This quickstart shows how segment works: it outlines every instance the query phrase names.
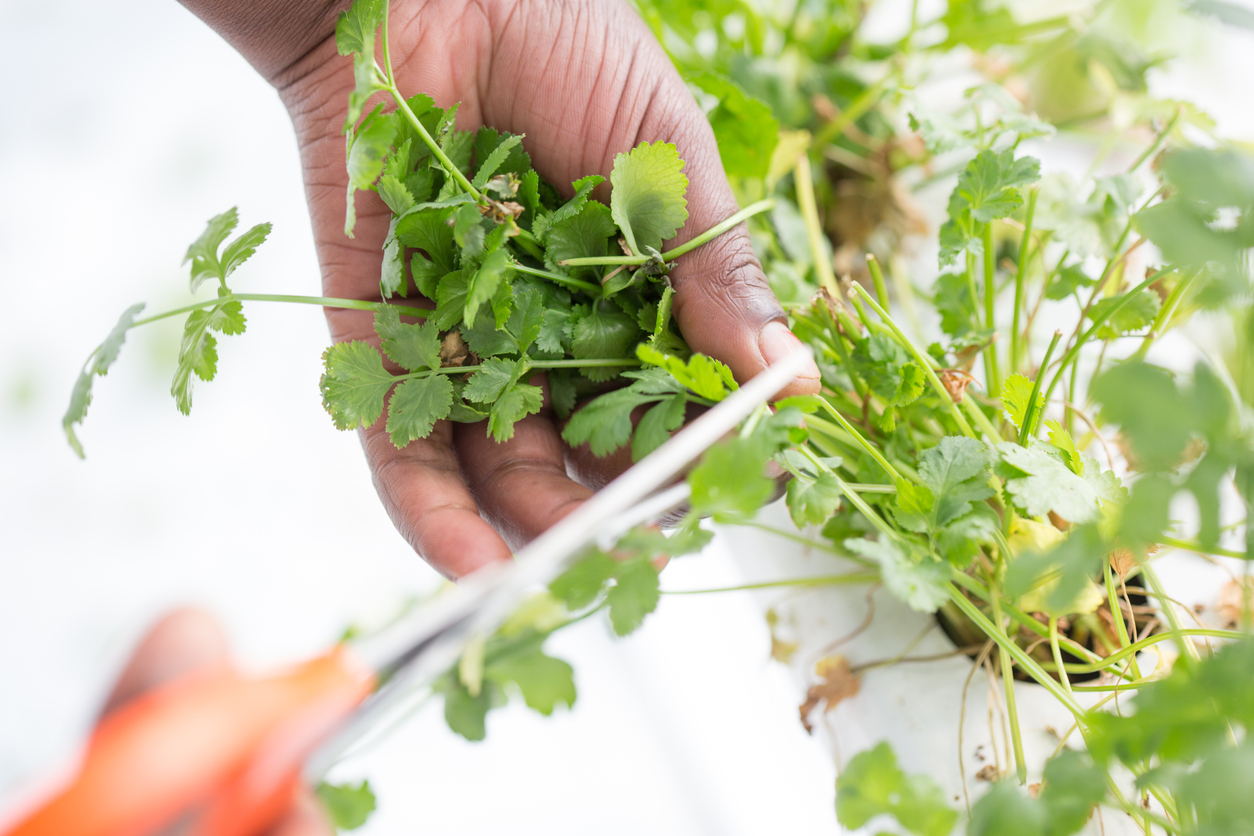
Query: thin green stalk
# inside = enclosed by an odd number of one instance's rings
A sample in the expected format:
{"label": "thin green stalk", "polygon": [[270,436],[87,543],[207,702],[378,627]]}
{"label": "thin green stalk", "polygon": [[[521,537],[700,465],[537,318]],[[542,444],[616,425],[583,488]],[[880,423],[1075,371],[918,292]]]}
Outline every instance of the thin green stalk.
{"label": "thin green stalk", "polygon": [[[225,302],[240,301],[275,302],[314,305],[330,308],[376,311],[389,307],[388,303],[327,297],[318,297],[291,295],[236,293],[231,293],[225,296],[216,297],[134,321],[130,327],[136,327],[181,314],[219,305]],[[412,308],[404,314],[421,318],[425,317],[429,312],[422,309]]]}
{"label": "thin green stalk", "polygon": [[1240,552],[1216,547],[1205,547],[1196,542],[1163,536],[1159,538],[1159,543],[1163,545],[1178,549],[1212,556],[1248,559],[1248,555],[1244,552]]}
{"label": "thin green stalk", "polygon": [[[1029,438],[1034,437],[1036,426],[1040,417],[1037,413],[1037,405],[1043,379],[1051,357],[1062,336],[1062,332],[1056,330],[1044,356],[1029,399],[1025,411],[1019,435],[1019,444],[1025,447]],[[1046,398],[1045,404],[1049,403]]]}
{"label": "thin green stalk", "polygon": [[557,284],[570,288],[578,289],[594,296],[600,295],[603,290],[600,286],[584,281],[548,271],[519,264],[513,264],[512,269],[518,272],[547,279]]}
{"label": "thin green stalk", "polygon": [[877,583],[881,580],[878,572],[856,572],[851,573],[755,583],[728,587],[690,590],[660,590],[663,595],[688,595],[766,589],[784,587],[795,587],[806,588]]}
{"label": "thin green stalk", "polygon": [[[1118,596],[1114,581],[1114,572],[1109,560],[1104,562],[1104,581],[1108,598],[1108,602],[1121,647],[1128,647],[1131,642],[1118,601]],[[1136,679],[1143,678],[1134,654],[1130,659],[1130,670]],[[1061,671],[1061,659],[1056,659]]]}
{"label": "thin green stalk", "polygon": [[[1159,603],[1161,610],[1166,618],[1171,629],[1170,633],[1175,639],[1183,655],[1194,661],[1200,661],[1200,655],[1193,643],[1184,637],[1194,631],[1183,631],[1172,602],[1165,593],[1159,577],[1149,561],[1141,563],[1141,572]],[[1231,637],[1239,637],[1234,632]],[[1220,631],[1227,634],[1231,631]]]}
{"label": "thin green stalk", "polygon": [[821,395],[818,398],[825,411],[885,470],[894,481],[900,480],[903,476],[887,460],[877,448],[872,444],[842,415]]}
{"label": "thin green stalk", "polygon": [[463,191],[472,195],[477,202],[482,200],[482,196],[432,137],[416,116],[393,80],[386,88],[396,102],[398,108],[451,177],[456,181]]}
{"label": "thin green stalk", "polygon": [[923,369],[933,388],[964,434],[972,438],[978,438],[935,373],[930,356],[926,358],[904,334],[884,309],[877,304],[865,290],[855,283],[851,287],[851,299],[860,297],[873,308],[883,322],[894,334],[903,346],[913,355],[915,360]]}
{"label": "thin green stalk", "polygon": [[1016,696],[1014,686],[1013,668],[1007,644],[1014,644],[1005,631],[1000,597],[994,584],[990,584],[991,602],[993,613],[993,623],[998,634],[1007,641],[998,643],[1000,661],[1007,706],[1008,721],[1010,726],[1012,745],[1016,766],[1016,773],[1021,786],[1026,785],[1027,775],[1027,766],[1024,754],[1021,729],[1018,719]]}
{"label": "thin green stalk", "polygon": [[[768,198],[754,203],[742,209],[683,244],[660,254],[663,262],[670,262],[737,226],[748,218],[769,210],[774,207],[774,198]],[[596,266],[639,265],[647,263],[650,257],[646,255],[616,256],[571,258],[558,262],[562,266]]]}
{"label": "thin green stalk", "polygon": [[827,124],[817,132],[811,144],[812,148],[820,149],[829,144],[844,133],[846,129],[869,111],[879,100],[890,82],[896,78],[898,70],[894,70],[866,90],[856,99],[838,117]]}
{"label": "thin green stalk", "polygon": [[1026,279],[1029,263],[1029,250],[1039,189],[1033,188],[1029,193],[1026,212],[1025,225],[1021,242],[1015,281],[1015,293],[1010,347],[1009,372],[1018,371],[1020,358],[1021,326],[1021,315],[1024,309],[1026,288]]}
{"label": "thin green stalk", "polygon": [[[750,520],[743,522],[738,522],[734,525],[757,529],[791,541],[812,549],[847,557],[844,553],[835,548],[832,544],[810,539],[794,532]],[[875,566],[873,562],[861,558],[849,557],[866,566]]]}
{"label": "thin green stalk", "polygon": [[831,261],[824,246],[825,238],[818,215],[811,168],[807,153],[802,153],[798,158],[794,172],[794,183],[797,202],[805,223],[807,238],[817,281],[834,299],[839,299],[840,295]]}
{"label": "thin green stalk", "polygon": [[1166,329],[1188,290],[1196,279],[1200,277],[1202,271],[1198,270],[1182,278],[1173,289],[1155,317],[1150,330],[1142,340],[1141,344],[1132,359],[1143,360],[1152,344]]}
{"label": "thin green stalk", "polygon": [[1060,681],[1064,688],[1069,692],[1073,690],[1069,680],[1065,666],[1062,660],[1060,644],[1059,645],[1058,622],[1056,616],[1049,616],[1049,622],[1050,644],[1052,653],[1059,676]]}
{"label": "thin green stalk", "polygon": [[[996,270],[992,223],[985,225],[983,236],[983,269],[985,284],[984,292],[985,328],[991,331],[996,331],[995,305],[996,301]],[[994,339],[989,344],[984,353],[985,369],[988,395],[994,399],[1000,395],[1000,375],[996,340]]]}
{"label": "thin green stalk", "polygon": [[[1158,643],[1169,640],[1180,642],[1182,637],[1196,636],[1226,640],[1237,640],[1246,635],[1240,631],[1203,628],[1181,628],[1177,630],[1173,628],[1167,632],[1154,634],[1122,648],[1103,658],[1100,663],[1065,663],[1065,670],[1070,673],[1077,674],[1100,672]],[[1043,670],[1053,670],[1055,665],[1051,663],[1041,663]]]}
{"label": "thin green stalk", "polygon": [[[1065,370],[1078,356],[1081,350],[1101,326],[1112,316],[1124,307],[1138,294],[1162,276],[1174,269],[1174,265],[1168,265],[1147,278],[1141,283],[1121,297],[1119,301],[1112,305],[1098,317],[1094,318],[1090,327],[1063,357],[1055,374],[1045,392],[1045,401],[1048,403]],[[1042,364],[1042,375],[1046,365]]]}
{"label": "thin green stalk", "polygon": [[1174,128],[1181,116],[1181,110],[1178,108],[1163,130],[1159,132],[1152,144],[1141,153],[1131,166],[1128,173],[1134,173],[1146,162],[1153,157],[1162,146],[1166,139]]}
{"label": "thin green stalk", "polygon": [[866,257],[868,268],[872,277],[876,291],[877,298],[881,306],[887,311],[890,306],[890,301],[883,273],[878,261],[873,254],[868,253]]}

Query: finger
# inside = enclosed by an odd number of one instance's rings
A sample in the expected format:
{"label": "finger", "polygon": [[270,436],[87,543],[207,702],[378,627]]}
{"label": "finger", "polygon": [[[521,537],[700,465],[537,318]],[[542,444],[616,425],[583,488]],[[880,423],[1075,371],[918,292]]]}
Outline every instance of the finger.
{"label": "finger", "polygon": [[545,415],[530,415],[516,423],[513,438],[500,444],[486,434],[484,424],[459,425],[455,428],[454,437],[459,455],[464,464],[466,480],[478,501],[482,512],[511,543],[518,547],[533,539],[575,508],[592,494],[592,490],[570,478],[565,469],[563,444],[551,419]]}
{"label": "finger", "polygon": [[386,417],[362,432],[363,444],[376,488],[396,528],[420,555],[445,576],[455,579],[493,562],[510,559],[511,551],[505,542],[480,515],[478,506],[463,476],[452,441],[455,424],[440,421],[428,438],[415,441],[398,451],[384,428]]}
{"label": "finger", "polygon": [[225,668],[229,663],[227,639],[218,622],[206,613],[197,609],[187,608],[169,613],[154,625],[140,642],[119,677],[103,708],[101,716],[106,716],[142,693],[198,670]]}
{"label": "finger", "polygon": [[266,836],[334,836],[335,830],[320,802],[309,789],[304,789],[299,795],[292,807],[280,822],[267,831]]}

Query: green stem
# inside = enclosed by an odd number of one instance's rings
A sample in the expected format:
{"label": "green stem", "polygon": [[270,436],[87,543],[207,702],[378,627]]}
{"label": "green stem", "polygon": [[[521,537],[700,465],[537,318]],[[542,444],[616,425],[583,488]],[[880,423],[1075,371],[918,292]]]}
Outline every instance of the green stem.
{"label": "green stem", "polygon": [[[531,360],[528,365],[528,369],[589,368],[604,368],[635,367],[640,365],[640,361],[635,359],[607,359],[580,359],[557,360]],[[484,367],[478,364],[468,366],[449,366],[423,370],[395,376],[397,380],[425,378],[435,374],[466,374],[478,371]]]}
{"label": "green stem", "polygon": [[803,217],[816,280],[820,287],[824,288],[835,300],[840,298],[839,289],[834,273],[833,266],[824,246],[825,239],[818,214],[812,174],[808,155],[803,152],[798,158],[794,172],[794,184],[798,207]]}
{"label": "green stem", "polygon": [[947,590],[950,598],[976,625],[980,629],[1009,654],[1020,667],[1047,690],[1080,721],[1085,715],[1084,710],[1069,693],[1033,659],[1029,656],[1003,633],[998,631],[984,613],[959,590],[951,584],[947,584]]}
{"label": "green stem", "polygon": [[[668,251],[661,253],[661,257],[664,262],[672,261],[733,228],[748,218],[769,210],[774,207],[774,198],[769,198],[756,202],[732,215],[688,241]],[[622,256],[586,257],[566,259],[557,263],[562,266],[594,266],[641,265],[649,261],[649,256],[641,255]]]}
{"label": "green stem", "polygon": [[[1114,574],[1110,561],[1106,560],[1104,564],[1104,581],[1108,598],[1108,603],[1120,643],[1121,648],[1129,646],[1131,642],[1118,600],[1118,596],[1114,581]],[[1130,659],[1130,669],[1135,679],[1141,679],[1142,675],[1137,664],[1135,654]],[[1061,660],[1056,658],[1057,665],[1063,670]]]}
{"label": "green stem", "polygon": [[881,306],[887,311],[890,306],[890,302],[883,273],[878,261],[873,254],[868,253],[866,257],[868,265],[875,287],[878,300]]}
{"label": "green stem", "polygon": [[[1162,584],[1150,562],[1146,561],[1141,564],[1141,571],[1146,581],[1159,603],[1161,609],[1171,628],[1170,633],[1174,638],[1183,655],[1194,661],[1200,661],[1200,655],[1193,643],[1183,638],[1195,632],[1183,630],[1172,602],[1165,593]],[[1240,635],[1227,631],[1217,631],[1236,637]],[[1210,635],[1206,631],[1200,635]]]}
{"label": "green stem", "polygon": [[[1045,401],[1048,403],[1064,372],[1073,360],[1077,359],[1081,350],[1101,326],[1112,316],[1128,304],[1138,294],[1162,276],[1174,269],[1174,265],[1168,265],[1150,276],[1130,291],[1125,294],[1099,316],[1093,319],[1090,327],[1063,357],[1055,374],[1045,392]],[[1042,364],[1042,375],[1046,365]]]}
{"label": "green stem", "polygon": [[[266,294],[230,293],[230,294],[191,304],[155,315],[134,321],[130,327],[132,328],[181,314],[219,305],[225,302],[236,301],[254,301],[305,304],[331,308],[376,311],[389,307],[388,303],[327,297]],[[404,313],[416,317],[425,317],[428,312],[422,309],[412,308],[413,313]]]}
{"label": "green stem", "polygon": [[1056,617],[1051,615],[1049,618],[1049,633],[1051,650],[1059,675],[1060,682],[1068,692],[1072,692],[1072,688],[1067,673],[1065,666],[1062,660],[1061,649],[1059,644],[1058,621]]}
{"label": "green stem", "polygon": [[[996,272],[992,222],[985,225],[983,236],[983,270],[985,282],[984,294],[985,326],[989,331],[996,331],[995,305],[996,301]],[[987,391],[990,397],[995,398],[999,396],[1000,384],[997,344],[995,337],[989,344],[984,354]]]}
{"label": "green stem", "polygon": [[897,70],[888,74],[878,82],[865,90],[847,109],[817,132],[811,144],[811,148],[821,148],[827,145],[843,134],[847,128],[868,112],[879,100],[890,82],[896,78]]}
{"label": "green stem", "polygon": [[1249,559],[1246,553],[1214,547],[1205,547],[1196,542],[1169,537],[1161,537],[1157,539],[1160,544],[1174,548],[1206,555],[1244,559]]}
{"label": "green stem", "polygon": [[1026,785],[1027,775],[1027,766],[1024,754],[1021,729],[1018,719],[1016,696],[1014,687],[1013,666],[1006,646],[1014,644],[1005,631],[1001,606],[1001,600],[994,584],[990,584],[991,602],[993,613],[993,624],[998,635],[1006,641],[998,643],[1001,669],[1006,698],[1008,718],[1011,732],[1012,745],[1016,766],[1016,773],[1021,786]]}
{"label": "green stem", "polygon": [[852,436],[859,445],[884,469],[895,482],[903,478],[901,474],[893,467],[876,447],[872,444],[842,415],[825,398],[820,395],[818,399],[826,412],[848,433]]}
{"label": "green stem", "polygon": [[1034,437],[1036,426],[1040,417],[1037,413],[1037,406],[1045,371],[1048,367],[1049,361],[1062,336],[1062,332],[1056,330],[1043,358],[1039,372],[1034,383],[1032,391],[1026,407],[1019,435],[1019,446],[1026,446],[1029,438]]}
{"label": "green stem", "polygon": [[[914,357],[916,362],[922,367],[934,390],[963,433],[972,438],[978,438],[933,370],[933,362],[930,357],[925,357],[904,334],[884,309],[859,285],[855,283],[850,286],[851,298],[861,297],[890,329],[901,343]],[[993,439],[998,438],[993,432]]]}
{"label": "green stem", "polygon": [[1130,168],[1129,173],[1134,173],[1147,161],[1153,157],[1162,146],[1168,136],[1179,120],[1181,115],[1181,110],[1178,108],[1176,112],[1164,128],[1155,138],[1154,142],[1141,153]]}
{"label": "green stem", "polygon": [[803,588],[846,585],[867,584],[879,582],[881,578],[878,572],[856,572],[844,574],[755,583],[736,586],[691,590],[662,590],[660,594],[671,595],[686,595],[741,591],[785,587],[799,587]]}
{"label": "green stem", "polygon": [[524,274],[544,278],[557,284],[570,288],[580,290],[593,296],[601,296],[602,288],[595,284],[548,271],[519,264],[514,264],[511,269]]}
{"label": "green stem", "polygon": [[[1167,632],[1155,634],[1117,650],[1108,656],[1102,658],[1102,662],[1086,664],[1082,663],[1066,663],[1065,668],[1068,673],[1090,673],[1102,671],[1123,660],[1133,656],[1143,650],[1163,641],[1172,640],[1181,641],[1180,637],[1195,636],[1228,640],[1237,640],[1246,635],[1240,631],[1204,628],[1174,628]],[[1053,669],[1053,664],[1043,663],[1043,669]]]}
{"label": "green stem", "polygon": [[1020,358],[1020,345],[1021,315],[1024,309],[1026,288],[1026,278],[1029,262],[1029,250],[1039,189],[1034,188],[1030,192],[1026,211],[1025,226],[1021,242],[1015,281],[1015,293],[1010,348],[1009,372],[1018,371]]}
{"label": "green stem", "polygon": [[1152,344],[1162,333],[1166,329],[1188,290],[1196,279],[1200,277],[1202,271],[1198,270],[1184,277],[1177,283],[1160,309],[1153,322],[1150,330],[1143,339],[1140,346],[1132,357],[1137,360],[1143,360]]}
{"label": "green stem", "polygon": [[396,102],[398,108],[441,164],[447,173],[456,181],[463,191],[472,195],[476,201],[482,200],[482,195],[471,183],[440,147],[413,112],[393,81],[386,88]]}

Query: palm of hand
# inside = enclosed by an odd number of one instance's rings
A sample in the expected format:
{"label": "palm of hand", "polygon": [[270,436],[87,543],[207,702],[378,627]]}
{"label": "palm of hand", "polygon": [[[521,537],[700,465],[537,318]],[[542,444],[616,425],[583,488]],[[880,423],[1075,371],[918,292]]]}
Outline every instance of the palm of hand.
{"label": "palm of hand", "polygon": [[[560,188],[585,174],[609,175],[614,156],[647,139],[674,142],[687,165],[690,217],[676,244],[737,211],[708,123],[648,29],[624,3],[573,4],[547,0],[484,0],[475,4],[438,0],[423,4],[395,4],[390,19],[390,50],[399,88],[407,94],[426,92],[442,107],[459,101],[458,128],[473,129],[485,124],[527,136],[525,144],[539,173]],[[397,451],[379,422],[363,431],[363,444],[381,497],[400,533],[440,571],[455,577],[510,555],[510,545],[536,536],[629,463],[621,456],[596,461],[587,451],[566,449],[548,405],[517,424],[513,440],[497,445],[480,426],[441,421],[429,437]],[[375,300],[389,211],[373,193],[358,193],[355,239],[343,236],[346,184],[341,128],[353,80],[351,66],[327,40],[300,61],[300,76],[280,90],[297,129],[325,294]],[[677,322],[693,348],[724,359],[741,380],[763,367],[763,354],[781,354],[779,328],[762,329],[782,317],[742,227],[685,256],[675,270]],[[334,340],[376,340],[369,313],[339,310],[327,313]],[[789,394],[816,388],[818,379],[802,379]]]}

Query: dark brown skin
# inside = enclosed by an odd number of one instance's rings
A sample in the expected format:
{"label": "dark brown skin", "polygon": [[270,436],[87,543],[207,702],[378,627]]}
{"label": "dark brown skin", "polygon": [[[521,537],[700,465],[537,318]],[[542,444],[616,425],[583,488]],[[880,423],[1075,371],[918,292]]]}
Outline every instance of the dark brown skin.
{"label": "dark brown skin", "polygon": [[[409,95],[425,91],[442,107],[461,101],[457,127],[472,130],[484,124],[526,136],[525,145],[540,175],[561,187],[586,174],[610,175],[614,156],[645,140],[673,142],[687,165],[689,221],[670,246],[680,244],[737,211],[708,122],[649,30],[624,0],[477,0],[394,0],[390,12],[390,50],[399,88]],[[458,577],[488,563],[509,558],[512,549],[548,528],[629,463],[620,456],[602,462],[565,446],[548,408],[517,423],[514,439],[500,445],[488,438],[482,426],[439,422],[430,437],[395,450],[384,430],[385,417],[361,434],[376,487],[396,526],[417,552],[447,576]],[[296,0],[183,0],[184,4],[223,35],[278,90],[294,121],[326,296],[376,300],[389,211],[373,193],[358,193],[355,239],[343,235],[346,184],[342,128],[353,77],[350,60],[337,55],[333,37],[335,15],[348,2],[314,3]],[[742,226],[678,259],[674,272],[676,321],[690,345],[725,362],[742,382],[797,347]],[[370,313],[334,309],[326,314],[334,340],[375,340]],[[813,366],[781,395],[818,392],[820,374]],[[595,196],[608,200],[608,181]]]}

